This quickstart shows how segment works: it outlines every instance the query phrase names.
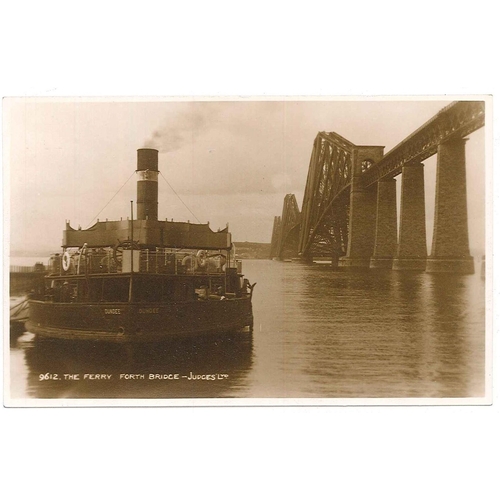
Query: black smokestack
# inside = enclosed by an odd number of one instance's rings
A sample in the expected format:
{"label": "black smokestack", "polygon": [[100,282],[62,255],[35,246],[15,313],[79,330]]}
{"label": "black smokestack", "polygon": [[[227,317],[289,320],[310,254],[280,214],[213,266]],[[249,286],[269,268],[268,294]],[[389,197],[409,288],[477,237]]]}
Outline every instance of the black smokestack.
{"label": "black smokestack", "polygon": [[137,220],[158,220],[158,150],[147,148],[137,149]]}

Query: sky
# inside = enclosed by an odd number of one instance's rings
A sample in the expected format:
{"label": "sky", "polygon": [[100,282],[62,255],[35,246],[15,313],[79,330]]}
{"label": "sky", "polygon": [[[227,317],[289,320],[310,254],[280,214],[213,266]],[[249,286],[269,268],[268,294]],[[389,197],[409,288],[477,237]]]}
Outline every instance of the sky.
{"label": "sky", "polygon": [[[75,227],[88,228],[97,218],[114,220],[130,216],[130,201],[136,199],[136,150],[145,146],[159,149],[159,219],[209,223],[213,231],[228,225],[235,241],[270,242],[274,217],[281,214],[284,195],[294,192],[301,207],[313,141],[318,131],[334,131],[357,145],[383,145],[387,152],[451,101],[435,100],[304,100],[158,101],[117,99],[7,98],[4,107],[4,148],[10,181],[10,255],[45,255],[59,250],[66,219]],[[470,135],[466,147],[470,248],[477,254],[484,253],[484,128]],[[427,234],[429,251],[431,246],[434,203],[436,156],[425,161]]]}

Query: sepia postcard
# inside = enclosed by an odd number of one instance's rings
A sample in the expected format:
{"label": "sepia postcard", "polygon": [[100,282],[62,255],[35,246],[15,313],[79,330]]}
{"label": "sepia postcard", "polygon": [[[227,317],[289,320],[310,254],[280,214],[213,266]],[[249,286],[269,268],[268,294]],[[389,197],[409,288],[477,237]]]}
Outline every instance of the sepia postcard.
{"label": "sepia postcard", "polygon": [[4,406],[15,407],[112,406],[465,405],[492,404],[491,217],[492,105],[490,96],[394,97],[244,98],[4,98],[3,113],[4,214]]}

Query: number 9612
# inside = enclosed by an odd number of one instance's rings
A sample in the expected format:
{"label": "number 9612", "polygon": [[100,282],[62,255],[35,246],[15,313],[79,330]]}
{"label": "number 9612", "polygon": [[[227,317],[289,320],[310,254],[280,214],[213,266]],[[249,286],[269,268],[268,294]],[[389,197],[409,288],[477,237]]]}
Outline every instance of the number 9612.
{"label": "number 9612", "polygon": [[56,380],[60,380],[60,378],[58,374],[48,373],[44,373],[46,374],[39,374],[39,381]]}

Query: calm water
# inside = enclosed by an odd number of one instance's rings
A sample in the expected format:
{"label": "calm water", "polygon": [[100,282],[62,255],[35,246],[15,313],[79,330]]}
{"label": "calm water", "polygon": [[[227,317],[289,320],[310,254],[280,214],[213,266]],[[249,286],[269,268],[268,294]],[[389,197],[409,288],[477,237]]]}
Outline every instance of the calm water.
{"label": "calm water", "polygon": [[[11,336],[11,398],[185,398],[213,397],[262,398],[436,397],[479,397],[484,395],[484,281],[477,272],[474,276],[456,276],[402,273],[389,271],[333,271],[329,266],[269,261],[244,261],[244,272],[251,282],[257,282],[254,294],[254,332],[155,345],[113,345],[65,342],[39,339],[27,332]],[[192,378],[197,375],[209,375],[209,380]]]}

